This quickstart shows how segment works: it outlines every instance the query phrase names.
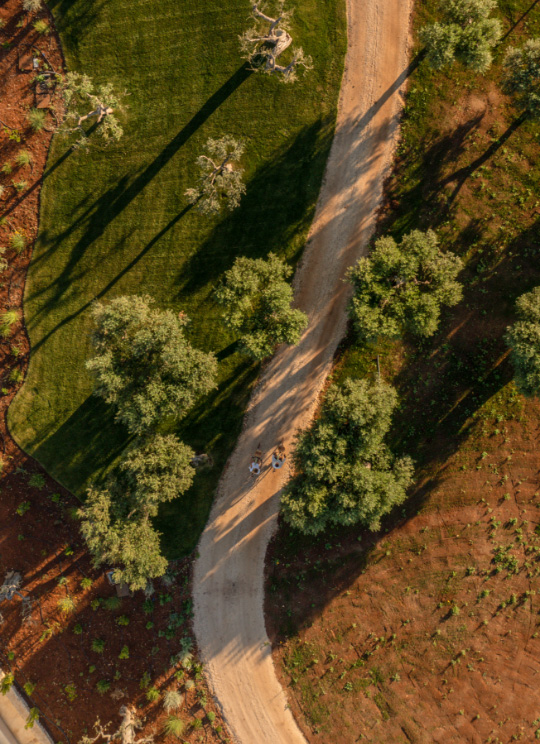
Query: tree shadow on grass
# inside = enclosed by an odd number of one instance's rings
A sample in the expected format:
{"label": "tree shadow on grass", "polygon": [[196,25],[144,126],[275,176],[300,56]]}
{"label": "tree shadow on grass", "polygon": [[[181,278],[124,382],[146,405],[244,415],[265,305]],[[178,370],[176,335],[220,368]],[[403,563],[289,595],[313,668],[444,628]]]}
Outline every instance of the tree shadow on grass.
{"label": "tree shadow on grass", "polygon": [[[94,301],[101,300],[122,278],[127,273],[132,270],[141,259],[150,251],[152,247],[158,243],[160,239],[166,235],[171,228],[191,210],[192,205],[187,205],[184,209],[172,218],[139,252],[131,261],[127,264],[90,300],[81,305],[78,309],[63,318],[60,322],[39,340],[33,347],[34,352],[42,346],[56,332],[64,326],[69,323],[89,308]],[[69,287],[66,285],[65,290]]]}
{"label": "tree shadow on grass", "polygon": [[[206,285],[212,285],[230,267],[237,256],[256,258],[264,257],[271,251],[283,255],[297,236],[305,235],[312,221],[323,173],[333,137],[334,117],[326,117],[301,130],[295,138],[276,153],[269,163],[260,168],[249,182],[239,207],[217,225],[210,236],[191,258],[176,278],[179,296],[196,292]],[[303,240],[301,245],[297,244],[294,254],[289,251],[288,259],[296,262],[303,247]]]}
{"label": "tree shadow on grass", "polygon": [[40,432],[41,443],[34,450],[34,446],[30,441],[29,448],[33,450],[33,455],[48,472],[53,472],[56,479],[80,498],[82,495],[79,489],[80,482],[89,482],[95,478],[99,478],[120,454],[131,438],[127,431],[114,421],[115,410],[100,398],[91,394],[54,432],[46,433]]}

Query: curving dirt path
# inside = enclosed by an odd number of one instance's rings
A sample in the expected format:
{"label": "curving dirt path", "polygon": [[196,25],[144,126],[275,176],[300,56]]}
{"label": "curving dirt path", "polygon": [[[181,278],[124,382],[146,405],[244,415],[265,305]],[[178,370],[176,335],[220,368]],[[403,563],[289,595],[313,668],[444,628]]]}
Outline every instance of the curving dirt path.
{"label": "curving dirt path", "polygon": [[[340,98],[337,128],[314,221],[302,263],[295,280],[297,305],[309,314],[310,323],[298,347],[281,348],[265,369],[252,398],[243,431],[223,476],[208,525],[202,536],[194,572],[195,631],[210,683],[233,734],[240,744],[306,744],[288,707],[286,696],[276,677],[263,614],[263,577],[266,548],[277,522],[280,490],[287,476],[286,468],[272,473],[269,464],[272,449],[282,440],[289,451],[295,431],[308,424],[331,366],[333,355],[346,327],[347,284],[342,281],[346,270],[367,249],[392,157],[402,103],[402,92],[407,76],[407,57],[412,0],[348,0],[349,44]],[[263,473],[255,483],[249,479],[248,463],[259,442],[265,455]]]}

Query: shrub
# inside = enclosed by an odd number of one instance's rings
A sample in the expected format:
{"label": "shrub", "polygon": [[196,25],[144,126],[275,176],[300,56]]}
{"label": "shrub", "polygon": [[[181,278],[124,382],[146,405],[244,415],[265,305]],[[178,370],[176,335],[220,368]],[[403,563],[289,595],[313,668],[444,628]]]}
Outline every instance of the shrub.
{"label": "shrub", "polygon": [[16,512],[19,516],[23,516],[31,507],[31,505],[29,501],[24,501],[20,503],[16,510]]}
{"label": "shrub", "polygon": [[30,476],[28,483],[30,485],[28,486],[40,489],[44,488],[46,483],[45,479],[43,475],[39,473],[35,473]]}
{"label": "shrub", "polygon": [[110,688],[110,682],[109,682],[105,680],[99,680],[96,685],[96,688],[99,694],[105,694]]}
{"label": "shrub", "polygon": [[0,336],[3,338],[7,338],[11,335],[13,327],[19,320],[19,314],[17,310],[11,309],[13,310],[7,310],[0,314]]}
{"label": "shrub", "polygon": [[105,642],[103,639],[99,639],[95,638],[92,642],[92,650],[95,652],[100,654],[103,653],[105,646]]}
{"label": "shrub", "polygon": [[85,590],[90,588],[93,584],[92,580],[88,577],[84,577],[81,581],[81,589]]}
{"label": "shrub", "polygon": [[12,181],[12,184],[18,193],[20,193],[26,189],[28,185],[27,181],[22,180],[20,181]]}
{"label": "shrub", "polygon": [[76,606],[74,601],[72,597],[67,596],[58,600],[57,604],[60,610],[64,614],[69,614],[75,611]]}
{"label": "shrub", "polygon": [[169,736],[174,736],[177,738],[181,737],[185,729],[185,724],[179,716],[173,715],[169,715],[166,719],[164,725],[164,733]]}
{"label": "shrub", "polygon": [[22,6],[24,11],[31,13],[35,13],[39,11],[42,7],[42,0],[23,0]]}
{"label": "shrub", "polygon": [[30,697],[33,693],[36,687],[36,685],[28,681],[28,682],[24,683],[23,688],[27,696]]}
{"label": "shrub", "polygon": [[121,617],[116,618],[116,622],[119,626],[123,626],[125,627],[129,625],[130,621],[128,617],[124,615],[120,616]]}
{"label": "shrub", "polygon": [[23,381],[24,377],[23,371],[17,368],[11,370],[8,378],[9,382],[14,385],[18,385]]}
{"label": "shrub", "polygon": [[74,625],[73,629],[73,633],[77,635],[78,635],[82,634],[83,630],[83,628],[81,624],[78,623]]}
{"label": "shrub", "polygon": [[159,690],[155,687],[152,687],[147,690],[146,694],[146,698],[148,702],[154,702],[158,700],[160,696]]}
{"label": "shrub", "polygon": [[43,20],[39,19],[34,22],[33,26],[37,33],[41,35],[48,35],[50,32],[50,28],[48,24]]}
{"label": "shrub", "polygon": [[29,729],[33,728],[34,723],[39,720],[39,709],[35,707],[31,707],[29,711],[26,721],[25,725],[25,729]]}
{"label": "shrub", "polygon": [[45,126],[46,120],[46,113],[43,109],[31,108],[28,113],[27,116],[28,121],[32,129],[36,132],[43,130]]}
{"label": "shrub", "polygon": [[5,696],[10,690],[14,682],[14,675],[11,673],[7,673],[0,679],[0,693]]}
{"label": "shrub", "polygon": [[2,166],[1,171],[2,173],[8,175],[12,173],[12,167],[11,163],[7,162]]}
{"label": "shrub", "polygon": [[165,693],[163,701],[163,707],[167,712],[173,710],[180,708],[184,700],[183,696],[179,691],[175,690],[170,690]]}
{"label": "shrub", "polygon": [[140,689],[146,689],[150,686],[151,680],[150,674],[148,672],[144,672],[142,677],[139,683]]}
{"label": "shrub", "polygon": [[32,157],[29,151],[22,150],[17,153],[15,157],[15,163],[20,167],[24,167],[30,165],[32,160]]}
{"label": "shrub", "polygon": [[11,234],[9,241],[10,243],[10,247],[17,253],[21,253],[25,249],[26,245],[26,239],[24,235],[19,231],[15,231],[15,232]]}
{"label": "shrub", "polygon": [[117,596],[111,596],[104,599],[102,603],[104,608],[108,610],[113,611],[119,609],[122,603],[121,598]]}
{"label": "shrub", "polygon": [[77,697],[77,693],[76,686],[73,684],[69,684],[64,687],[64,691],[69,701],[70,702],[74,702],[74,701]]}
{"label": "shrub", "polygon": [[379,529],[381,517],[406,498],[406,490],[412,482],[413,466],[410,457],[395,458],[384,441],[391,425],[392,415],[397,403],[397,396],[393,388],[381,382],[371,385],[364,380],[346,380],[343,385],[331,388],[322,407],[320,417],[300,435],[294,456],[295,475],[285,487],[281,505],[284,519],[295,528],[306,534],[318,534],[333,525],[346,525],[362,524],[373,530]]}
{"label": "shrub", "polygon": [[237,258],[232,268],[225,273],[221,284],[215,291],[216,300],[224,309],[223,320],[226,325],[239,335],[240,350],[256,359],[261,359],[272,354],[278,343],[297,344],[308,321],[306,314],[297,309],[292,309],[293,289],[286,280],[292,273],[292,269],[274,254],[270,253],[267,260],[241,257]]}
{"label": "shrub", "polygon": [[121,650],[118,657],[119,659],[124,660],[129,659],[129,649],[127,645],[124,645]]}

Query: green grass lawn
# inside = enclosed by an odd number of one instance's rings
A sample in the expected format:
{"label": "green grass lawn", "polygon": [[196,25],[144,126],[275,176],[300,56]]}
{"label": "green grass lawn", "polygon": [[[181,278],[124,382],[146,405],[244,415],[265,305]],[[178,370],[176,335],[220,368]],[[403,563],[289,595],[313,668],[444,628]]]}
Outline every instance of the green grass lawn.
{"label": "green grass lawn", "polygon": [[[113,411],[92,395],[92,383],[83,365],[90,352],[90,302],[133,293],[152,295],[160,307],[186,311],[192,320],[189,331],[194,345],[217,352],[220,363],[219,388],[198,405],[181,425],[165,424],[196,450],[211,452],[216,466],[198,475],[194,487],[183,499],[167,506],[159,520],[167,553],[171,559],[192,550],[205,523],[219,476],[238,434],[257,367],[235,353],[234,339],[223,327],[211,293],[216,281],[238,255],[262,257],[272,250],[294,263],[300,257],[313,213],[332,136],[346,41],[344,0],[301,0],[295,9],[292,34],[314,60],[314,71],[294,85],[284,85],[277,79],[248,72],[239,56],[238,37],[249,22],[249,3],[242,0],[51,0],[69,67],[126,90],[123,140],[105,150],[99,145],[87,153],[69,153],[67,140],[57,135],[50,152],[41,202],[41,224],[26,287],[25,316],[33,348],[28,375],[9,412],[9,426],[18,443],[74,494],[82,498],[89,483],[113,467],[129,439],[124,429],[113,422]],[[218,218],[204,218],[188,208],[183,193],[196,179],[195,160],[208,137],[230,134],[245,141],[246,194],[238,211]]]}

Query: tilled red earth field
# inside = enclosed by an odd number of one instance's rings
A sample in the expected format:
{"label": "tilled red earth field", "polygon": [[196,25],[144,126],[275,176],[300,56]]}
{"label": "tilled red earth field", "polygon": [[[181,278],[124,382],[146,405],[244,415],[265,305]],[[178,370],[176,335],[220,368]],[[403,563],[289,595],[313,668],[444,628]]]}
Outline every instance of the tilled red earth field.
{"label": "tilled red earth field", "polygon": [[[146,600],[142,593],[119,600],[103,571],[94,570],[82,545],[75,514],[78,502],[43,472],[38,464],[24,455],[9,436],[6,423],[7,408],[23,378],[28,359],[28,342],[21,313],[25,276],[37,230],[39,197],[54,120],[48,113],[44,129],[36,132],[29,125],[27,114],[35,104],[34,73],[20,71],[20,59],[31,52],[57,71],[62,71],[62,57],[56,33],[39,34],[33,27],[34,20],[45,20],[52,28],[52,20],[45,11],[34,17],[22,12],[20,0],[9,0],[0,5],[0,156],[0,245],[6,246],[7,267],[0,275],[0,309],[17,311],[18,319],[0,339],[0,584],[10,570],[22,575],[22,595],[29,600],[30,613],[24,611],[20,596],[0,605],[0,667],[23,692],[56,742],[76,743],[85,731],[91,732],[96,719],[112,723],[111,732],[120,724],[119,710],[122,705],[133,705],[143,725],[142,734],[154,733],[158,740],[226,742],[222,721],[204,683],[191,635],[190,561],[175,564],[166,578],[156,583],[154,594]],[[178,707],[164,710],[166,692],[174,690],[182,695]],[[169,715],[179,719],[173,736],[163,733]],[[22,151],[30,152],[31,165],[17,166],[16,156]],[[23,235],[25,248],[16,250],[12,235]]]}

